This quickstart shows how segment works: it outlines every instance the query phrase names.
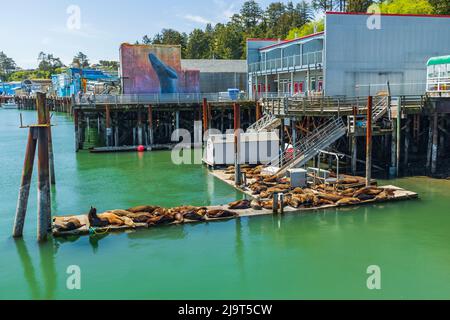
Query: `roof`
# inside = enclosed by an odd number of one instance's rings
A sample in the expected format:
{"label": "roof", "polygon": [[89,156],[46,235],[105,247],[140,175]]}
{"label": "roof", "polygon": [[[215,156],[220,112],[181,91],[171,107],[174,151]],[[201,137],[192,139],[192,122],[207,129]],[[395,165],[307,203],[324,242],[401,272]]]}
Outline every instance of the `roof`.
{"label": "roof", "polygon": [[182,59],[181,62],[182,69],[193,70],[198,70],[202,73],[247,73],[247,60],[232,60],[210,59]]}
{"label": "roof", "polygon": [[450,55],[447,56],[433,57],[428,60],[427,65],[429,66],[433,65],[450,64]]}
{"label": "roof", "polygon": [[324,34],[324,31],[323,31],[321,32],[320,32],[312,34],[302,37],[297,38],[290,40],[285,40],[281,41],[278,43],[264,47],[263,47],[258,50],[264,50],[287,44],[293,42],[299,41],[320,36]]}
{"label": "roof", "polygon": [[[417,17],[436,18],[450,18],[450,15],[437,15],[417,14],[396,14],[383,13],[379,14],[382,16],[403,17]],[[373,13],[363,12],[326,12],[326,15],[373,15]]]}

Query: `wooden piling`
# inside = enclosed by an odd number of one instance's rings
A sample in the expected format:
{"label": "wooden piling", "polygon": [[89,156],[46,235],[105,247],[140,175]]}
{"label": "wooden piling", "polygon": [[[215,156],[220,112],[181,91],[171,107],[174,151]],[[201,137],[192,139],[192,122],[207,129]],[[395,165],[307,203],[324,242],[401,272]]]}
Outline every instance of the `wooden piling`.
{"label": "wooden piling", "polygon": [[149,138],[149,142],[148,142],[151,147],[154,143],[153,125],[153,110],[151,105],[148,105],[148,130],[149,130],[148,134]]}
{"label": "wooden piling", "polygon": [[79,114],[77,109],[74,109],[74,118],[75,136],[75,151],[78,152],[79,150]]}
{"label": "wooden piling", "polygon": [[[209,122],[208,115],[208,105],[206,97],[205,99],[204,97],[202,106],[203,120],[203,129],[204,133],[207,133],[209,128],[208,126]],[[206,140],[206,135],[205,138]]]}
{"label": "wooden piling", "polygon": [[142,117],[141,112],[138,108],[137,115],[137,131],[138,141],[138,145],[143,145],[143,138]]}
{"label": "wooden piling", "polygon": [[48,138],[49,158],[50,178],[50,182],[52,185],[56,185],[55,171],[54,158],[53,147],[52,136],[51,121],[50,112],[49,108],[45,107],[44,108],[47,113],[46,118],[47,116],[49,128],[48,129]]}
{"label": "wooden piling", "polygon": [[29,130],[25,158],[22,175],[16,212],[14,225],[13,230],[13,237],[22,237],[27,208],[28,201],[31,181],[33,170],[38,134],[38,130],[35,128],[30,128]]}
{"label": "wooden piling", "polygon": [[401,146],[401,126],[402,120],[401,122],[402,112],[402,104],[403,98],[399,97],[398,101],[397,114],[397,123],[396,127],[397,131],[396,136],[396,176],[399,177],[400,166]]}
{"label": "wooden piling", "polygon": [[262,117],[262,110],[261,105],[259,101],[257,101],[256,104],[256,121],[260,120]]}
{"label": "wooden piling", "polygon": [[49,120],[47,117],[48,113],[46,109],[45,98],[45,94],[41,93],[37,93],[36,104],[38,115],[38,125],[41,125],[38,129],[38,217],[37,221],[38,237],[38,241],[42,241],[46,240],[48,232],[51,226],[51,208],[50,188],[49,157],[49,139],[48,134],[49,128],[48,124]]}
{"label": "wooden piling", "polygon": [[112,135],[111,120],[110,109],[109,105],[106,105],[105,119],[106,133],[106,143],[107,147],[111,147],[112,145]]}
{"label": "wooden piling", "polygon": [[372,96],[368,96],[367,107],[367,113],[366,136],[366,186],[370,186],[371,185],[372,175],[371,177],[372,171],[372,114],[373,100]]}
{"label": "wooden piling", "polygon": [[240,157],[240,126],[241,128],[240,119],[240,105],[236,103],[233,104],[234,114],[234,146],[235,168],[235,185],[237,186],[241,185],[242,180],[241,182]]}
{"label": "wooden piling", "polygon": [[438,136],[438,113],[434,111],[433,116],[432,126],[433,134],[432,142],[431,163],[431,172],[433,175],[437,173],[437,168],[438,148],[438,141],[439,143]]}

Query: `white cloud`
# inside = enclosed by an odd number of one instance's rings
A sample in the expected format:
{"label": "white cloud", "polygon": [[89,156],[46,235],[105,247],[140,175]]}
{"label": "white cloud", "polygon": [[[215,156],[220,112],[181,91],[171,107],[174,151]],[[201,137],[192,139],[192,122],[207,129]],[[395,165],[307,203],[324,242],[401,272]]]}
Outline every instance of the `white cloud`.
{"label": "white cloud", "polygon": [[184,18],[190,21],[202,24],[214,23],[213,22],[201,16],[194,15],[190,15],[188,14],[184,16]]}

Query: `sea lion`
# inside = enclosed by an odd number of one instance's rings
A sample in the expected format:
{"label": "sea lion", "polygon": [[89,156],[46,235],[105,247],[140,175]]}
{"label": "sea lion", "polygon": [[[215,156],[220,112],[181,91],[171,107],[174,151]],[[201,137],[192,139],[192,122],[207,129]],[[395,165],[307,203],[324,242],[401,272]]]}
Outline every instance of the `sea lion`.
{"label": "sea lion", "polygon": [[248,200],[240,200],[229,204],[228,207],[228,209],[235,210],[243,210],[251,208],[251,202]]}
{"label": "sea lion", "polygon": [[109,223],[109,225],[121,226],[125,225],[129,227],[134,227],[136,226],[132,219],[131,219],[126,216],[121,217],[111,212],[104,212],[106,213],[99,214],[98,217],[102,220],[107,220]]}
{"label": "sea lion", "polygon": [[62,219],[58,218],[54,218],[53,221],[54,222],[54,226],[57,232],[66,232],[75,230],[79,229],[84,226],[86,225],[81,223],[78,219],[74,218],[64,218]]}
{"label": "sea lion", "polygon": [[138,223],[144,223],[149,219],[153,217],[153,215],[149,213],[143,212],[139,212],[137,213],[130,213],[126,216],[129,218],[133,220],[133,222]]}
{"label": "sea lion", "polygon": [[127,217],[131,214],[133,213],[131,212],[126,210],[116,209],[118,210],[114,210],[106,211],[112,213],[120,217]]}
{"label": "sea lion", "polygon": [[335,195],[337,194],[325,193],[319,193],[318,196],[319,198],[328,200],[334,203],[344,198],[343,196]]}
{"label": "sea lion", "polygon": [[146,206],[139,206],[128,209],[126,211],[133,213],[137,213],[142,212],[151,213],[158,208],[160,207],[156,206],[144,205]]}
{"label": "sea lion", "polygon": [[353,195],[353,197],[357,198],[359,196],[363,194],[376,196],[380,194],[380,193],[384,190],[376,187],[365,187],[356,191]]}
{"label": "sea lion", "polygon": [[260,201],[258,200],[253,200],[251,203],[251,208],[255,210],[259,210],[258,211],[263,209]]}
{"label": "sea lion", "polygon": [[151,218],[146,222],[149,226],[160,225],[164,225],[169,224],[175,222],[175,217],[168,215],[158,215],[160,216],[155,216]]}
{"label": "sea lion", "polygon": [[374,195],[366,194],[362,193],[364,194],[361,194],[355,197],[357,198],[363,202],[365,201],[369,201],[374,199],[377,197]]}
{"label": "sea lion", "polygon": [[355,198],[344,198],[340,200],[336,203],[336,205],[341,206],[350,205],[359,204],[361,201],[359,199]]}
{"label": "sea lion", "polygon": [[184,215],[184,219],[190,220],[193,221],[204,221],[205,219],[206,210],[200,210],[196,211],[190,211],[185,213]]}
{"label": "sea lion", "polygon": [[292,193],[297,194],[303,194],[305,193],[303,189],[298,187],[296,188],[292,191]]}
{"label": "sea lion", "polygon": [[91,227],[99,227],[99,228],[108,226],[109,225],[109,221],[108,220],[104,220],[97,216],[97,209],[93,207],[92,206],[88,214],[88,219]]}
{"label": "sea lion", "polygon": [[237,216],[237,214],[235,212],[226,210],[210,210],[208,211],[207,212],[207,217],[210,219],[215,219],[228,218],[232,218]]}

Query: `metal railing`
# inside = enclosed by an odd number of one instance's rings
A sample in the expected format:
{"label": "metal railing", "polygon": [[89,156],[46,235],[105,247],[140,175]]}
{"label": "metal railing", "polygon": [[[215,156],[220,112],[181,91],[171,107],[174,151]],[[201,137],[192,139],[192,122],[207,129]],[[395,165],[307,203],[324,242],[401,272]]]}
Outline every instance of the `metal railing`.
{"label": "metal railing", "polygon": [[295,55],[281,58],[271,59],[265,61],[261,61],[256,63],[249,64],[249,72],[251,73],[255,72],[274,71],[282,69],[286,69],[298,67],[301,68],[306,68],[309,66],[323,63],[323,50],[320,51],[312,52],[299,55]]}
{"label": "metal railing", "polygon": [[272,130],[276,128],[281,125],[281,119],[278,118],[270,114],[266,114],[265,116],[252,125],[247,129],[248,132],[253,131],[260,132],[264,130]]}
{"label": "metal railing", "polygon": [[[74,97],[76,105],[92,105],[105,104],[112,105],[127,104],[131,105],[148,104],[165,104],[188,103],[201,103],[205,97],[210,102],[226,102],[233,101],[227,93],[210,93],[206,94],[200,93],[176,93],[172,94],[134,94],[112,95],[88,95],[78,96]],[[244,93],[240,93],[236,101],[248,100],[248,95]]]}
{"label": "metal railing", "polygon": [[341,117],[333,117],[297,143],[293,148],[293,151],[287,150],[280,156],[274,159],[268,164],[266,166],[268,172],[275,174],[284,174],[288,170],[294,167],[300,167],[306,164],[310,160],[319,154],[321,150],[324,150],[347,133],[347,128]]}

